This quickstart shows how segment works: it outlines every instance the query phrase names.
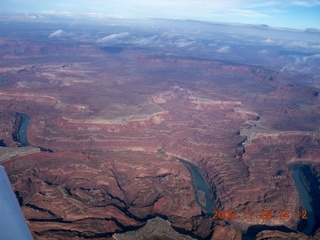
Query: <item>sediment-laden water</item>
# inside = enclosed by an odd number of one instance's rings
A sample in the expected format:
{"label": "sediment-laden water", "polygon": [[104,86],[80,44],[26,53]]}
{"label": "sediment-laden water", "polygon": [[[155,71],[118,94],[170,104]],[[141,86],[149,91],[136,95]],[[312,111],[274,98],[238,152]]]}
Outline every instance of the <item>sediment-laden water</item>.
{"label": "sediment-laden water", "polygon": [[309,235],[313,233],[313,231],[315,224],[315,218],[312,205],[312,199],[308,190],[301,178],[301,172],[304,165],[296,165],[292,167],[292,176],[294,180],[297,189],[299,193],[299,195],[302,205],[302,209],[307,211],[307,226],[303,229],[301,230],[304,234]]}
{"label": "sediment-laden water", "polygon": [[[302,232],[307,235],[311,235],[316,224],[315,220],[314,211],[312,205],[313,205],[311,195],[307,188],[308,188],[304,183],[301,178],[301,174],[302,168],[307,165],[298,164],[291,167],[292,175],[294,182],[299,194],[300,200],[302,204],[301,209],[301,213],[303,210],[307,211],[307,224],[302,225],[300,228],[298,224],[298,231]],[[242,240],[251,240],[256,239],[255,235],[261,231],[266,230],[277,230],[285,232],[290,232],[291,230],[284,226],[273,226],[261,225],[257,225],[249,228],[248,233],[242,235]]]}
{"label": "sediment-laden water", "polygon": [[14,140],[18,141],[19,142],[21,146],[29,146],[29,144],[27,140],[27,130],[30,119],[31,118],[27,115],[22,113],[17,113],[17,118],[19,118],[19,124],[17,133],[13,136]]}
{"label": "sediment-laden water", "polygon": [[182,159],[178,159],[180,162],[184,164],[189,171],[192,177],[192,182],[193,182],[195,198],[197,203],[202,209],[202,211],[208,215],[208,216],[212,216],[213,214],[213,201],[214,203],[213,195],[215,194],[212,194],[209,186],[205,178],[198,168],[194,165],[191,163],[187,161]]}

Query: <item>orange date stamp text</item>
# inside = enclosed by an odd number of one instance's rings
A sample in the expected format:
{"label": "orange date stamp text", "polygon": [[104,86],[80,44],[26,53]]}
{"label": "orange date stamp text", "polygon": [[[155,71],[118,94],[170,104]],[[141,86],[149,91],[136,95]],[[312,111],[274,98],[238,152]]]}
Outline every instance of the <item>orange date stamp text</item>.
{"label": "orange date stamp text", "polygon": [[241,212],[237,212],[233,210],[215,210],[214,209],[212,218],[216,220],[238,219],[271,219],[275,218],[280,219],[288,219],[294,216],[295,215],[298,219],[302,219],[307,220],[307,214],[308,214],[306,210],[301,210],[294,212],[287,210],[279,210],[275,211],[269,210],[265,209],[267,210],[254,211],[250,210],[244,210]]}

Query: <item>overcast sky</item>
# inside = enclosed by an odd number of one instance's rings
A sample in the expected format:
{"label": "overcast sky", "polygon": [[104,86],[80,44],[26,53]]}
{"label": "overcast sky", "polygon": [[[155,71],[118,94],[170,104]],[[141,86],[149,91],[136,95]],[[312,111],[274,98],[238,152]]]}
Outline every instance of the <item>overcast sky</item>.
{"label": "overcast sky", "polygon": [[268,0],[264,1],[250,0],[0,0],[0,12],[20,12],[31,13],[61,12],[80,13],[93,13],[109,15],[119,17],[150,17],[165,18],[186,19],[201,20],[219,22],[246,23],[257,24],[265,24],[276,27],[285,27],[301,29],[310,28],[320,28],[320,0]]}

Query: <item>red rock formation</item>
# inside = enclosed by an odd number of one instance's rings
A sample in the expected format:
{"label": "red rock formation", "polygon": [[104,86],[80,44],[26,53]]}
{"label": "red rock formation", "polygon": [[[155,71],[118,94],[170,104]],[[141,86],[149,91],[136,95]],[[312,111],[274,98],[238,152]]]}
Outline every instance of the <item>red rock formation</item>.
{"label": "red rock formation", "polygon": [[18,146],[18,142],[15,142],[12,137],[13,135],[17,130],[17,126],[19,126],[19,123],[16,122],[16,113],[14,112],[8,112],[4,111],[6,112],[0,112],[0,120],[1,118],[0,126],[1,132],[0,136],[0,140],[3,146],[11,147]]}
{"label": "red rock formation", "polygon": [[14,159],[4,164],[11,178],[14,188],[18,190],[18,195],[22,202],[23,210],[35,237],[41,239],[51,235],[58,238],[60,234],[65,233],[70,236],[97,237],[101,235],[107,237],[115,232],[131,229],[142,225],[148,219],[156,215],[167,216],[174,226],[184,228],[189,225],[188,231],[192,231],[191,218],[200,214],[200,208],[195,202],[193,191],[188,172],[178,160],[171,159],[160,154],[157,155],[139,152],[111,152],[88,154],[66,152],[56,153],[48,153],[42,152]]}
{"label": "red rock formation", "polygon": [[[13,61],[1,57],[1,64],[15,66],[0,69],[8,76],[1,89],[0,96],[0,107],[1,111],[22,112],[29,115],[31,119],[28,130],[28,140],[31,145],[51,149],[54,153],[38,153],[15,158],[5,163],[14,187],[22,202],[22,207],[35,237],[41,239],[111,238],[113,233],[140,227],[151,217],[162,216],[170,221],[173,227],[200,237],[232,236],[236,239],[251,226],[262,224],[273,226],[286,226],[294,229],[299,221],[298,217],[292,213],[289,219],[277,217],[280,210],[294,212],[300,207],[299,197],[290,173],[288,166],[294,163],[312,163],[315,168],[319,167],[319,138],[318,134],[319,100],[313,88],[288,85],[288,76],[284,73],[280,77],[278,69],[268,69],[170,57],[165,58],[138,50],[126,50],[116,55],[110,55],[91,45],[57,46],[43,44],[40,48],[32,48],[32,43],[21,43],[31,50],[23,52],[18,56],[31,54],[30,59],[18,58]],[[245,211],[253,211],[254,218],[231,218],[216,221],[207,216],[200,216],[202,210],[196,203],[189,172],[175,157],[187,160],[198,166],[217,196],[214,202],[218,210],[235,211],[240,216]],[[260,217],[261,211],[267,209],[273,213],[273,218]],[[6,57],[18,54],[10,53]]]}

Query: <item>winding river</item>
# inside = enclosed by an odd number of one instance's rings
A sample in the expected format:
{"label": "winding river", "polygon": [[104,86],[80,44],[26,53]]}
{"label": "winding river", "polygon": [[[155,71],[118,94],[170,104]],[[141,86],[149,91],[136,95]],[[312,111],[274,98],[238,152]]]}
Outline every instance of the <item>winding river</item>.
{"label": "winding river", "polygon": [[17,113],[21,120],[20,123],[18,130],[18,138],[21,145],[22,146],[29,146],[29,144],[27,140],[27,130],[30,119],[31,118],[27,115],[22,113]]}
{"label": "winding river", "polygon": [[[312,200],[306,186],[304,184],[301,178],[301,174],[302,168],[306,166],[307,165],[297,164],[291,167],[292,177],[294,181],[296,187],[298,191],[301,203],[302,203],[301,210],[306,210],[307,212],[307,222],[306,226],[304,225],[301,229],[301,226],[299,230],[299,224],[298,227],[298,231],[302,232],[307,235],[311,235],[315,226],[316,223],[312,205]],[[258,225],[256,226],[251,226],[253,234],[243,234],[242,236],[242,240],[253,240],[257,238],[252,235],[256,235],[259,232],[263,230],[277,230],[287,232],[291,229],[286,228],[283,226],[274,226]]]}
{"label": "winding river", "polygon": [[20,118],[20,122],[18,127],[18,131],[13,137],[15,141],[19,141],[21,147],[25,147],[29,146],[29,144],[27,138],[27,131],[30,119],[31,118],[27,115],[22,113],[17,113],[17,118]]}
{"label": "winding river", "polygon": [[201,174],[198,168],[194,165],[187,161],[182,159],[178,159],[180,162],[184,164],[190,173],[191,175],[194,188],[194,192],[196,201],[199,206],[201,207],[203,212],[209,216],[213,216],[213,200],[212,196],[211,191],[207,182],[206,181],[205,177]]}
{"label": "winding river", "polygon": [[303,209],[307,211],[307,226],[302,230],[301,230],[304,234],[308,235],[312,234],[313,230],[315,226],[315,217],[313,212],[312,201],[312,200],[309,193],[300,176],[302,170],[300,169],[304,166],[302,165],[294,165],[292,169],[292,176],[299,194]]}

